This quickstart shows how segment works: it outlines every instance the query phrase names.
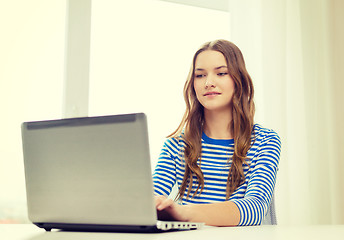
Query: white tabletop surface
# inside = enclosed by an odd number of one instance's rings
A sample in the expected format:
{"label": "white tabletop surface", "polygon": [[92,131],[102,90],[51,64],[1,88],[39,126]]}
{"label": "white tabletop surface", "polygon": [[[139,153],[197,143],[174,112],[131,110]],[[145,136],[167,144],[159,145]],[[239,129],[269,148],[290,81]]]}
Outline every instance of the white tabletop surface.
{"label": "white tabletop surface", "polygon": [[262,239],[267,240],[289,239],[293,240],[302,239],[309,239],[314,240],[321,239],[330,240],[339,239],[344,240],[344,225],[324,225],[302,226],[266,226],[244,227],[210,227],[206,226],[199,230],[160,233],[148,234],[126,233],[107,233],[85,232],[67,232],[57,231],[47,232],[31,224],[0,224],[0,240],[79,240],[114,240],[119,239],[123,240],[130,239],[148,239],[152,240],[157,239],[168,240],[173,239],[204,240],[202,239],[212,240],[233,239],[237,240],[244,239],[251,239],[258,240]]}

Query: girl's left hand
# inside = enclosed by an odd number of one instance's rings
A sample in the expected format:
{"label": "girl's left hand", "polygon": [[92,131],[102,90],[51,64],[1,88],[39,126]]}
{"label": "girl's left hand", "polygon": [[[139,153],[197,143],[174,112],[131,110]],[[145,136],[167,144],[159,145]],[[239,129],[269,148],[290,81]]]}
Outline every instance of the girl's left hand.
{"label": "girl's left hand", "polygon": [[158,219],[163,220],[173,220],[184,221],[188,221],[188,218],[185,210],[186,210],[185,206],[182,206],[176,203],[171,199],[169,199],[164,196],[155,196],[156,208],[158,212]]}

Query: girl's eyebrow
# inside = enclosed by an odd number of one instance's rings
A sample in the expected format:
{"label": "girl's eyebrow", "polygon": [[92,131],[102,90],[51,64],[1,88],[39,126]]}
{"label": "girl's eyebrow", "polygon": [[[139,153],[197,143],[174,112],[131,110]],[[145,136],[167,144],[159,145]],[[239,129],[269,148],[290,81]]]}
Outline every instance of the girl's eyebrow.
{"label": "girl's eyebrow", "polygon": [[215,70],[221,69],[222,68],[227,68],[227,66],[223,65],[222,66],[216,67]]}
{"label": "girl's eyebrow", "polygon": [[[223,65],[215,68],[213,69],[217,70],[222,68],[226,68],[227,70],[227,66]],[[206,69],[200,68],[196,68],[195,71],[203,71]]]}

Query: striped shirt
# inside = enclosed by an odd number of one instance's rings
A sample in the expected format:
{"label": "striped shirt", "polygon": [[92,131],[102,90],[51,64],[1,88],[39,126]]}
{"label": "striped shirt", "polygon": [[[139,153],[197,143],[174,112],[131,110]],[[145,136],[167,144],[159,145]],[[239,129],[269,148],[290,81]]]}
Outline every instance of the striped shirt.
{"label": "striped shirt", "polygon": [[[245,180],[230,197],[228,201],[234,202],[240,210],[240,226],[251,225],[260,225],[268,210],[273,194],[278,167],[281,147],[280,137],[274,131],[255,124],[251,137],[251,146],[247,154],[247,165],[243,165]],[[226,201],[226,188],[228,175],[232,160],[231,160],[234,150],[234,139],[212,139],[202,133],[202,146],[201,165],[198,159],[198,163],[203,173],[204,179],[204,188],[201,194],[197,194],[192,199],[193,193],[197,190],[197,185],[192,186],[191,193],[187,199],[187,188],[181,200],[180,204],[196,204],[221,202]],[[165,142],[153,175],[154,191],[156,195],[169,195],[174,185],[181,186],[185,170],[185,164],[184,153],[185,143],[182,137],[168,138]],[[197,182],[196,177],[194,177],[195,182]]]}

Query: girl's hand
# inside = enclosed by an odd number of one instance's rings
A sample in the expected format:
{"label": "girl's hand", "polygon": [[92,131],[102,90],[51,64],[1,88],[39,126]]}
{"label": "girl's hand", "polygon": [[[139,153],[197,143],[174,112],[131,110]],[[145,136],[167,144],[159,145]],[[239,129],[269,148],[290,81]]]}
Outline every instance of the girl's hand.
{"label": "girl's hand", "polygon": [[182,206],[176,203],[171,199],[169,199],[164,196],[155,196],[156,207],[158,215],[158,219],[161,220],[173,220],[184,221],[188,221],[188,219],[185,206]]}

